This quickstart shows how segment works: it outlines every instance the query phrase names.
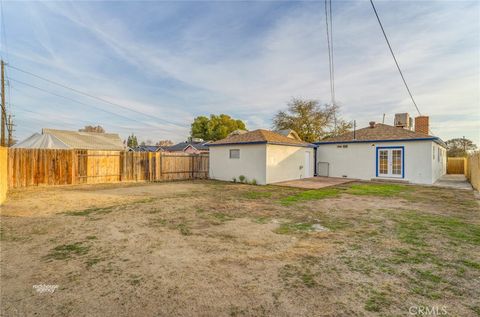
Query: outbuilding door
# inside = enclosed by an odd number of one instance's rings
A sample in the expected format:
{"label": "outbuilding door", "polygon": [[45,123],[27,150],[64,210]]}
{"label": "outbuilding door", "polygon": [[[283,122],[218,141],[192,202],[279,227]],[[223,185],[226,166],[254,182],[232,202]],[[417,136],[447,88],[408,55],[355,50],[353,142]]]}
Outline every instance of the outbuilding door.
{"label": "outbuilding door", "polygon": [[404,178],[404,147],[377,147],[377,153],[376,166],[377,170],[376,177]]}

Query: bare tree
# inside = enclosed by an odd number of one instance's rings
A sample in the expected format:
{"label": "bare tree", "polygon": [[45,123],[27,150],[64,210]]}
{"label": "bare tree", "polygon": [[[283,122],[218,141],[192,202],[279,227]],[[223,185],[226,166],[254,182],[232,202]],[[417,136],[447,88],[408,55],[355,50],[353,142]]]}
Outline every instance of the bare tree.
{"label": "bare tree", "polygon": [[273,126],[275,130],[291,129],[296,131],[302,140],[309,142],[313,142],[318,141],[328,136],[336,135],[347,132],[351,129],[351,124],[346,122],[339,117],[339,107],[335,105],[326,105],[320,106],[318,101],[314,100],[308,100],[294,99],[289,103],[286,111],[279,111],[275,116],[273,122]]}
{"label": "bare tree", "polygon": [[156,145],[159,146],[170,146],[174,144],[171,140],[161,140],[157,142]]}
{"label": "bare tree", "polygon": [[92,132],[101,133],[105,133],[105,132],[104,128],[99,125],[97,126],[92,126],[88,125],[83,128],[78,130],[80,132]]}

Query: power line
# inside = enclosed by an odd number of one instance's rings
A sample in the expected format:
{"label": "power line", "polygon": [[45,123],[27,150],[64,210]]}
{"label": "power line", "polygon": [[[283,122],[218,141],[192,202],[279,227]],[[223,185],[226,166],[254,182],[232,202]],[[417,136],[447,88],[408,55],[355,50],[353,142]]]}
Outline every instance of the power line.
{"label": "power line", "polygon": [[335,78],[334,63],[334,59],[333,30],[333,19],[332,8],[332,4],[331,0],[329,0],[330,16],[330,38],[331,56],[331,60],[332,78],[332,82],[333,100],[334,104],[336,103],[335,88]]}
{"label": "power line", "polygon": [[170,132],[169,130],[163,129],[151,124],[129,117],[123,116],[113,112],[88,104],[82,102],[69,97],[64,96],[47,90],[31,84],[18,80],[11,78],[10,77],[10,81],[16,82],[24,85],[38,90],[48,94],[62,98],[63,98],[72,102],[89,107],[91,107],[109,114],[117,116],[126,119],[130,121],[134,121],[143,124],[148,125],[155,128],[166,132]]}
{"label": "power line", "polygon": [[33,73],[8,64],[8,67],[32,76],[50,83],[72,91],[79,94],[95,99],[108,104],[113,105],[138,114],[152,118],[156,120],[162,121],[167,123],[173,125],[183,128],[186,126],[161,118],[135,110],[117,103],[115,103],[105,99],[71,87],[44,77]]}
{"label": "power line", "polygon": [[333,106],[334,102],[334,92],[333,87],[332,66],[332,58],[331,54],[330,37],[329,24],[328,11],[329,13],[328,6],[328,0],[324,0],[325,8],[325,22],[326,26],[327,46],[328,50],[329,68],[330,87],[331,99],[331,103]]}
{"label": "power line", "polygon": [[421,115],[421,113],[415,101],[407,83],[401,70],[392,48],[385,31],[373,2],[373,0],[370,0],[373,9],[386,41],[392,56],[394,60],[401,77],[411,99],[419,115]]}
{"label": "power line", "polygon": [[0,0],[0,10],[1,26],[2,30],[1,31],[1,38],[2,50],[6,51],[5,52],[5,57],[8,58],[8,52],[7,39],[6,32],[4,15],[4,11],[3,0]]}

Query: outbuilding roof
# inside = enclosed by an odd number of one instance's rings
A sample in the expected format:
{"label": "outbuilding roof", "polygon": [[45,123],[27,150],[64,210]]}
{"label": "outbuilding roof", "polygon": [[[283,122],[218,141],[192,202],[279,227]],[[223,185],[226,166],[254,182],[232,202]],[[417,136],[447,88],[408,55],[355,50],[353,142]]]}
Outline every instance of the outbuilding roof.
{"label": "outbuilding roof", "polygon": [[396,127],[389,125],[378,123],[371,126],[354,131],[356,132],[351,131],[338,136],[332,137],[314,143],[317,144],[340,143],[370,142],[389,141],[410,141],[431,140],[443,145],[443,141],[439,138],[434,136],[413,131],[400,127]]}
{"label": "outbuilding roof", "polygon": [[70,149],[70,147],[54,136],[49,134],[43,134],[35,133],[23,141],[22,141],[12,146],[12,148],[37,149]]}
{"label": "outbuilding roof", "polygon": [[219,146],[223,145],[244,144],[273,144],[295,146],[308,147],[312,147],[313,145],[305,142],[290,138],[281,134],[272,131],[261,129],[257,129],[259,130],[250,131],[246,133],[234,135],[228,137],[224,139],[220,140],[207,144],[207,146]]}
{"label": "outbuilding roof", "polygon": [[85,132],[70,131],[66,130],[46,129],[46,128],[42,130],[42,134],[47,134],[55,137],[73,149],[102,150],[124,150],[124,146],[119,134],[109,133]]}

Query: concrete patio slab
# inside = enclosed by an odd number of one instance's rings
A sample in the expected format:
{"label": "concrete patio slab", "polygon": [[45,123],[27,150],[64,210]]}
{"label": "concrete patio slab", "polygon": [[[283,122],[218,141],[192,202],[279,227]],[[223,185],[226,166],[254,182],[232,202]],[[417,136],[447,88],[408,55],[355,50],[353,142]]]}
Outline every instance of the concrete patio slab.
{"label": "concrete patio slab", "polygon": [[447,174],[443,176],[433,184],[434,186],[441,187],[460,189],[467,190],[471,190],[473,189],[471,185],[463,174]]}
{"label": "concrete patio slab", "polygon": [[295,180],[281,182],[272,184],[274,185],[290,187],[309,189],[316,189],[328,187],[355,181],[354,179],[342,178],[327,177],[323,177],[317,176],[319,177],[314,177]]}

